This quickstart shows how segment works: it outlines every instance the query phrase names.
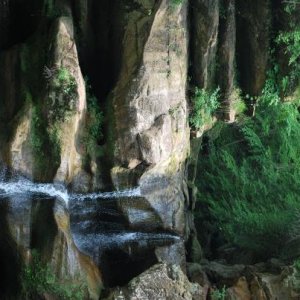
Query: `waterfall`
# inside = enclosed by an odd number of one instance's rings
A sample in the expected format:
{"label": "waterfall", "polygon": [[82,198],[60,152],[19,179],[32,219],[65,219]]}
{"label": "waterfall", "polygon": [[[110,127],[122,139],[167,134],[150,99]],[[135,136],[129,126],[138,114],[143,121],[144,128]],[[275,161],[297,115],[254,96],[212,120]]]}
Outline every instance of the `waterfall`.
{"label": "waterfall", "polygon": [[52,197],[57,197],[62,199],[67,205],[70,200],[81,200],[90,199],[92,200],[110,198],[124,198],[137,197],[141,195],[140,189],[138,186],[137,188],[119,191],[93,193],[83,194],[79,194],[69,193],[66,188],[66,187],[60,184],[53,184],[49,183],[45,184],[39,183],[34,183],[27,179],[19,177],[10,181],[4,181],[5,174],[5,170],[0,171],[0,196],[10,196],[24,194],[39,194]]}

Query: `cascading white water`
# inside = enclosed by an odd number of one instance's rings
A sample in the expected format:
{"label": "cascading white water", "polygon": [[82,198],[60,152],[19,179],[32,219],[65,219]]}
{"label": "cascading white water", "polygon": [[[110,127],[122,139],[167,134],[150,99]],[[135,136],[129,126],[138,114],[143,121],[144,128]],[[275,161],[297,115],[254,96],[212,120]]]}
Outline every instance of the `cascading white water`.
{"label": "cascading white water", "polygon": [[[34,182],[0,168],[0,198],[9,204],[7,212],[8,219],[13,225],[16,239],[19,245],[29,249],[35,237],[32,233],[35,226],[41,226],[42,230],[48,226],[49,218],[53,212],[59,230],[65,230],[64,224],[67,219],[70,225],[68,231],[79,252],[91,257],[106,275],[108,284],[124,284],[118,281],[119,274],[110,278],[107,274],[114,272],[124,275],[125,281],[130,279],[134,275],[138,274],[149,265],[156,262],[155,249],[167,247],[179,247],[183,242],[180,236],[175,233],[160,231],[154,226],[154,232],[151,231],[152,226],[150,222],[157,222],[156,212],[146,203],[147,199],[143,197],[144,193],[138,187],[133,189],[100,193],[77,194],[68,192],[65,186],[51,183],[43,184]],[[75,274],[78,262],[70,245],[67,254],[69,273]],[[129,225],[130,219],[134,214],[134,221]],[[134,269],[133,273],[128,273],[128,268]],[[123,206],[118,202],[124,200]],[[55,202],[55,198],[63,200]],[[170,248],[171,255],[175,251]],[[127,211],[123,211],[124,206]]]}
{"label": "cascading white water", "polygon": [[67,190],[62,186],[58,186],[51,184],[36,184],[28,180],[24,179],[19,179],[15,181],[5,182],[0,182],[0,196],[11,196],[21,194],[25,194],[34,193],[41,194],[53,197],[58,197],[62,199],[63,199],[67,204],[69,200],[69,196]]}
{"label": "cascading white water", "polygon": [[181,237],[174,234],[162,233],[156,233],[134,232],[122,232],[118,233],[111,233],[107,234],[103,233],[93,234],[77,235],[75,242],[79,249],[86,250],[88,254],[89,252],[93,252],[94,245],[98,245],[97,249],[107,249],[115,247],[121,247],[125,245],[129,245],[134,242],[138,243],[141,247],[144,243],[144,247],[145,246],[152,241],[156,241],[156,243],[163,243],[167,241],[174,243],[181,241]]}
{"label": "cascading white water", "polygon": [[76,194],[68,193],[67,189],[63,185],[55,184],[48,184],[34,183],[29,180],[22,178],[18,178],[14,180],[7,182],[3,181],[3,175],[2,178],[0,176],[0,196],[11,196],[21,194],[28,194],[33,193],[40,194],[52,197],[58,197],[64,200],[67,205],[69,201],[73,199],[79,200],[108,198],[137,197],[141,195],[140,188],[131,189],[119,191],[108,192],[98,193],[80,194]]}

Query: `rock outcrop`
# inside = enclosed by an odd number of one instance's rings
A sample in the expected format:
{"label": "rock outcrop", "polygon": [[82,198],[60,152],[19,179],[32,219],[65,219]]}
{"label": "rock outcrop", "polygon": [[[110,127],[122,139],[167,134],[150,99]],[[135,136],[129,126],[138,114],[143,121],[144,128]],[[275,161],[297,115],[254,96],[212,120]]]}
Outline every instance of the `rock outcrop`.
{"label": "rock outcrop", "polygon": [[[187,197],[184,177],[185,161],[189,151],[189,131],[187,121],[187,104],[186,95],[187,73],[187,44],[188,40],[187,25],[187,2],[174,6],[165,0],[160,3],[140,2],[140,10],[128,14],[129,22],[125,31],[123,43],[124,51],[122,58],[122,67],[119,79],[114,90],[112,103],[113,107],[114,125],[113,131],[115,136],[113,177],[116,188],[123,188],[119,184],[125,171],[128,177],[140,174],[136,180],[141,187],[142,195],[160,220],[157,225],[166,230],[171,230],[183,235],[185,234],[185,223],[184,216],[185,202]],[[146,16],[144,11],[152,11]]]}
{"label": "rock outcrop", "polygon": [[152,267],[130,282],[126,288],[117,288],[107,300],[131,300],[135,299],[146,300],[150,299],[157,300],[184,300],[182,299],[191,300],[202,300],[206,299],[203,295],[201,287],[197,284],[190,283],[186,276],[178,266],[174,265],[159,264]]}
{"label": "rock outcrop", "polygon": [[297,288],[298,276],[297,270],[285,265],[279,261],[275,260],[271,260],[267,263],[261,263],[253,266],[237,265],[226,265],[219,262],[213,262],[203,261],[202,265],[196,264],[188,264],[188,273],[190,281],[198,283],[201,286],[205,297],[209,296],[216,297],[222,295],[223,298],[230,300],[259,299],[257,300],[272,299],[286,299],[290,300],[299,298],[299,289]]}

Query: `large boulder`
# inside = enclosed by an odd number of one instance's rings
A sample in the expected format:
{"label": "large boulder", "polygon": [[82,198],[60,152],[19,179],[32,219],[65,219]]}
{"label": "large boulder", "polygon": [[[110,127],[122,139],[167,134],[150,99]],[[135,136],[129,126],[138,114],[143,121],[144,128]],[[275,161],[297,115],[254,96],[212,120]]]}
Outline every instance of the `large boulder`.
{"label": "large boulder", "polygon": [[159,264],[154,266],[139,276],[135,278],[125,287],[116,289],[109,298],[111,300],[132,300],[136,299],[143,300],[193,300],[191,299],[198,300],[204,299],[202,288],[197,284],[189,282],[187,277],[182,271],[179,266],[173,265]]}

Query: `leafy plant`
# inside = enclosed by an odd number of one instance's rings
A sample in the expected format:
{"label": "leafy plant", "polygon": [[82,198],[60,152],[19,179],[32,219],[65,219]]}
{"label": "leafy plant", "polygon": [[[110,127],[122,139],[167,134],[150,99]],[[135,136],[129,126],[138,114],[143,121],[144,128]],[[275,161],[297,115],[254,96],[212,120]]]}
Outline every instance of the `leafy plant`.
{"label": "leafy plant", "polygon": [[[287,75],[283,77],[281,83],[283,92],[287,93],[290,92],[298,85],[300,76],[300,27],[298,23],[297,24],[291,15],[290,22],[289,27],[290,27],[288,31],[284,31],[279,34],[276,40],[276,42],[280,47],[284,47],[285,53],[288,57],[289,61],[288,62],[290,69]],[[297,7],[300,7],[300,1],[297,0],[293,1],[286,1],[285,6],[285,10],[290,16],[293,12],[295,14]]]}
{"label": "leafy plant", "polygon": [[278,38],[277,41],[286,45],[287,51],[290,55],[289,61],[289,65],[295,64],[299,58],[300,56],[300,29],[298,28],[296,28],[296,29],[290,32],[281,33]]}
{"label": "leafy plant", "polygon": [[77,85],[76,81],[74,77],[67,68],[63,67],[56,69],[46,69],[50,72],[47,77],[50,83],[49,86],[50,95],[49,96],[49,102],[51,109],[49,116],[50,116],[51,121],[64,121],[68,115],[72,114],[76,108],[77,98]]}
{"label": "leafy plant", "polygon": [[63,67],[60,67],[56,72],[53,82],[55,87],[61,91],[64,95],[71,96],[75,93],[77,86],[76,81],[74,77],[67,68]]}
{"label": "leafy plant", "polygon": [[300,5],[300,1],[298,0],[294,0],[290,1],[285,1],[285,5],[284,10],[289,14],[290,14],[296,10],[298,4],[299,5]]}
{"label": "leafy plant", "polygon": [[217,289],[212,291],[211,294],[211,299],[214,300],[225,300],[226,298],[226,286],[223,286],[221,289]]}
{"label": "leafy plant", "polygon": [[203,89],[200,89],[196,87],[194,92],[194,96],[192,98],[192,110],[190,116],[190,123],[192,127],[196,129],[200,129],[204,125],[212,121],[212,116],[219,106],[219,87],[211,93]]}
{"label": "leafy plant", "polygon": [[25,299],[36,299],[45,293],[48,293],[54,296],[58,297],[63,300],[80,300],[84,299],[84,293],[85,286],[80,284],[79,285],[71,284],[65,282],[63,283],[59,282],[54,273],[49,265],[43,263],[39,254],[35,250],[32,254],[32,260],[30,264],[24,267],[21,277],[22,289],[23,294]]}

